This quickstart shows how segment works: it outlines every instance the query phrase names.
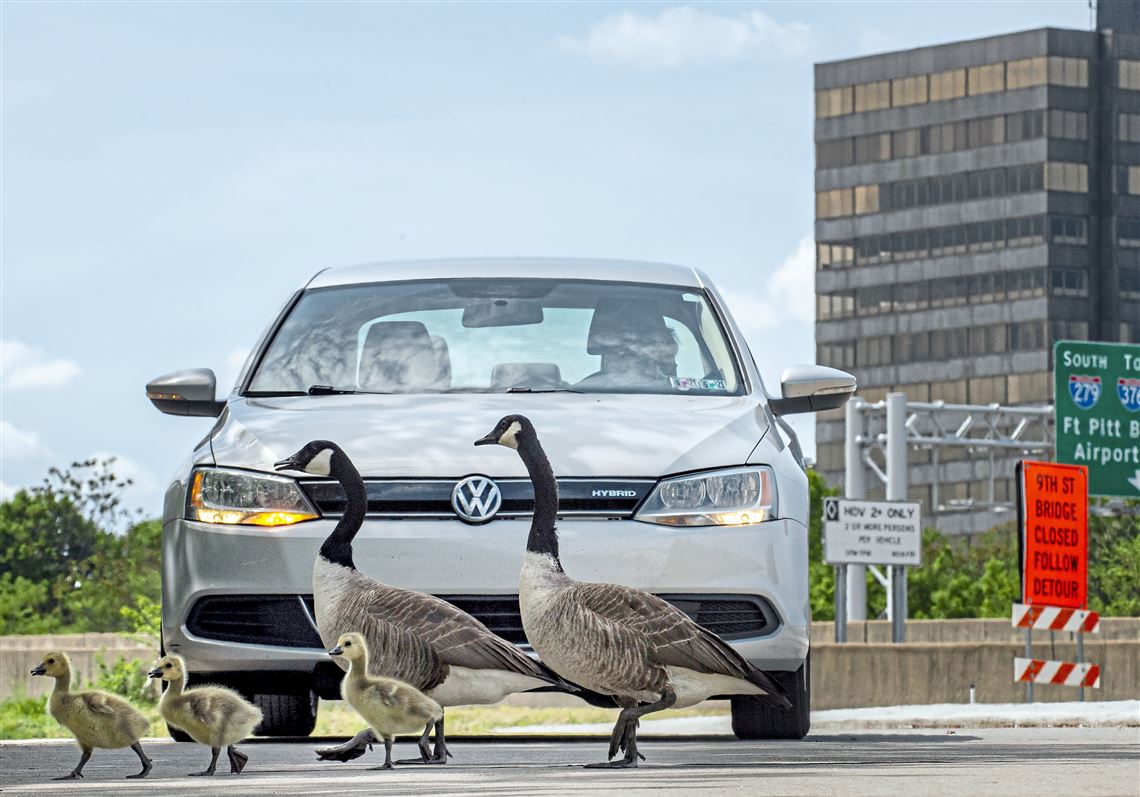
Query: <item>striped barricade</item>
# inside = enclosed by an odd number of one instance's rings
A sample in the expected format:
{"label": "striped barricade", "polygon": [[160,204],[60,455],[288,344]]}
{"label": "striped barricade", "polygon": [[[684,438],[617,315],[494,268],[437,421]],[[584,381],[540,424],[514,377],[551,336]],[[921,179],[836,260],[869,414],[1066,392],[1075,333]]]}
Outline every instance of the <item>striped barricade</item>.
{"label": "striped barricade", "polygon": [[1092,633],[1099,633],[1099,614],[1091,611],[1042,606],[1037,606],[1014,603],[1012,610],[1012,627],[1045,630]]}
{"label": "striped barricade", "polygon": [[1089,663],[1078,663],[1022,658],[1015,658],[1015,681],[1081,687],[1100,688],[1100,669],[1098,665]]}

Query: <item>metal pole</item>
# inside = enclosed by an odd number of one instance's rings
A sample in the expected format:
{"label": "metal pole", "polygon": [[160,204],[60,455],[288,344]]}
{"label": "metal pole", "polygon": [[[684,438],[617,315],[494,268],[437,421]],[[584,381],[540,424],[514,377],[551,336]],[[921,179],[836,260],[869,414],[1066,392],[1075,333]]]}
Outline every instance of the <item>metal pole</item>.
{"label": "metal pole", "polygon": [[[1084,659],[1083,636],[1083,632],[1079,631],[1076,633],[1077,639],[1077,663],[1082,664]],[[1079,702],[1085,702],[1085,691],[1083,685],[1079,687]]]}
{"label": "metal pole", "polygon": [[847,643],[847,598],[846,589],[847,569],[848,565],[844,564],[835,565],[835,643]]}
{"label": "metal pole", "polygon": [[[1033,658],[1032,641],[1032,621],[1026,629],[1026,635],[1025,654],[1026,658],[1031,660]],[[1026,703],[1033,703],[1033,681],[1026,681],[1025,692]]]}
{"label": "metal pole", "polygon": [[[887,476],[886,497],[888,501],[906,501],[908,489],[908,472],[906,430],[907,396],[902,391],[887,394],[886,403],[886,466]],[[892,641],[898,643],[905,642],[905,622],[907,617],[906,568],[899,566],[891,566],[889,580],[892,632]]]}
{"label": "metal pole", "polygon": [[[858,438],[865,434],[866,425],[865,417],[862,411],[866,404],[862,399],[854,398],[846,404],[845,479],[845,498],[863,500],[866,494],[866,475],[865,466],[862,460],[862,451]],[[845,620],[856,621],[865,621],[867,617],[866,586],[866,565],[852,564],[846,566],[846,616]],[[836,588],[837,592],[845,586],[837,581]]]}

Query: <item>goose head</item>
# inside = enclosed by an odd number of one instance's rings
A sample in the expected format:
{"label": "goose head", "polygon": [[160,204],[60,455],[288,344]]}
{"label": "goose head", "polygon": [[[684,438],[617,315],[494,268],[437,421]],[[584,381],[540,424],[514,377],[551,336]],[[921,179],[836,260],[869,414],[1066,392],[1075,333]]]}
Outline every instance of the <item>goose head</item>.
{"label": "goose head", "polygon": [[350,632],[341,635],[338,639],[336,646],[328,651],[330,656],[342,656],[354,663],[362,661],[367,655],[367,643],[361,633]]}
{"label": "goose head", "polygon": [[169,681],[178,682],[183,680],[184,676],[184,661],[180,656],[172,655],[168,655],[160,659],[154,668],[149,671],[148,676],[153,679],[159,678],[165,681]]}
{"label": "goose head", "polygon": [[70,672],[69,660],[66,654],[61,652],[53,651],[45,654],[40,664],[31,670],[31,675],[44,675],[57,678],[66,675]]}
{"label": "goose head", "polygon": [[503,417],[488,434],[473,443],[477,446],[497,444],[518,450],[521,442],[535,439],[535,432],[532,422],[525,416],[517,414],[511,414]]}
{"label": "goose head", "polygon": [[297,470],[323,476],[329,476],[332,470],[332,459],[335,454],[343,455],[343,451],[335,444],[326,440],[315,440],[310,442],[290,456],[275,463],[273,468],[277,471],[288,470]]}

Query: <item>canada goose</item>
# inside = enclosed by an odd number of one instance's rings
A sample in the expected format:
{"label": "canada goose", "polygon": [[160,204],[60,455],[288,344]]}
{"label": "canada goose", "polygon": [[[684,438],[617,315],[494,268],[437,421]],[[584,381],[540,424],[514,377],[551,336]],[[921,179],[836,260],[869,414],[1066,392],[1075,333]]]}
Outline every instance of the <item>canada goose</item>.
{"label": "canada goose", "polygon": [[[430,726],[443,717],[443,709],[437,702],[408,684],[397,680],[368,674],[369,654],[365,638],[360,633],[348,633],[340,636],[335,647],[328,651],[330,656],[342,656],[349,661],[349,672],[342,682],[341,695],[369,724],[372,730],[383,740],[385,748],[385,763],[379,769],[392,769],[391,751],[394,735],[421,731],[426,723]],[[419,741],[422,757],[430,758],[431,753],[424,738]]]}
{"label": "canada goose", "polygon": [[49,652],[31,672],[33,676],[46,675],[56,680],[48,705],[50,714],[73,734],[81,749],[81,759],[72,772],[54,780],[82,778],[82,769],[90,758],[94,748],[117,749],[129,746],[138,756],[143,767],[142,771],[128,778],[143,778],[152,770],[152,762],[143,751],[139,739],[150,727],[149,721],[123,698],[105,692],[93,690],[74,692],[70,691],[72,673],[68,656],[60,652]]}
{"label": "canada goose", "polygon": [[517,450],[534,484],[535,504],[520,581],[520,604],[523,628],[533,648],[554,671],[586,688],[613,696],[622,708],[612,733],[608,759],[613,759],[620,749],[626,755],[619,761],[608,760],[590,767],[636,767],[641,756],[636,747],[636,731],[641,715],[672,707],[688,707],[714,695],[769,694],[779,703],[790,705],[781,686],[765,673],[754,667],[716,635],[696,623],[680,610],[652,594],[621,585],[578,582],[570,578],[561,566],[556,521],[559,494],[552,468],[529,419],[521,415],[508,415],[474,445],[500,444]]}
{"label": "canada goose", "polygon": [[185,665],[181,656],[169,655],[162,658],[148,674],[152,678],[159,678],[169,683],[159,702],[160,714],[167,723],[186,732],[196,741],[211,747],[212,756],[208,769],[191,775],[213,776],[222,746],[226,748],[232,774],[240,774],[249,758],[234,747],[237,742],[249,736],[262,719],[262,711],[246,701],[236,692],[225,687],[210,685],[185,689],[186,682]]}
{"label": "canada goose", "polygon": [[[570,692],[576,690],[462,610],[445,601],[425,593],[389,586],[361,573],[354,565],[352,543],[364,520],[367,504],[364,480],[343,450],[330,441],[316,440],[274,466],[278,471],[291,469],[334,478],[344,487],[347,500],[344,513],[321,547],[314,564],[313,581],[316,622],[323,644],[331,648],[342,633],[361,632],[374,655],[370,658],[368,672],[406,682],[444,706],[494,703],[511,694],[554,684]],[[347,761],[362,755],[376,738],[367,728],[345,744],[316,751],[320,759]],[[422,763],[444,764],[448,756],[442,716],[424,728],[424,742],[434,726],[435,744],[433,755]]]}

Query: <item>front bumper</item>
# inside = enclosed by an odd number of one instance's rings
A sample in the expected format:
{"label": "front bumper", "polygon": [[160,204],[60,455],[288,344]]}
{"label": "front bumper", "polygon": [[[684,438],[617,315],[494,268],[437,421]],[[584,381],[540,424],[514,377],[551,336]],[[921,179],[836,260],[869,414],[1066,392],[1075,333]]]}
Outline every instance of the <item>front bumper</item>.
{"label": "front bumper", "polygon": [[[564,520],[559,525],[563,564],[579,580],[625,584],[674,598],[753,597],[774,616],[760,636],[727,639],[742,655],[767,670],[795,670],[805,661],[808,648],[809,605],[806,528],[792,520],[777,520],[753,526],[679,529],[626,520]],[[212,596],[279,596],[301,638],[317,641],[301,597],[310,595],[313,560],[335,521],[319,520],[279,529],[213,525],[178,518],[165,524],[163,539],[163,644],[168,651],[184,656],[190,671],[198,674],[267,671],[302,674],[329,660],[322,647],[298,647],[298,638],[287,644],[258,644],[206,636],[201,622],[202,600]],[[498,520],[480,527],[449,520],[368,520],[354,542],[354,561],[362,571],[386,583],[446,596],[515,596],[529,520]]]}

